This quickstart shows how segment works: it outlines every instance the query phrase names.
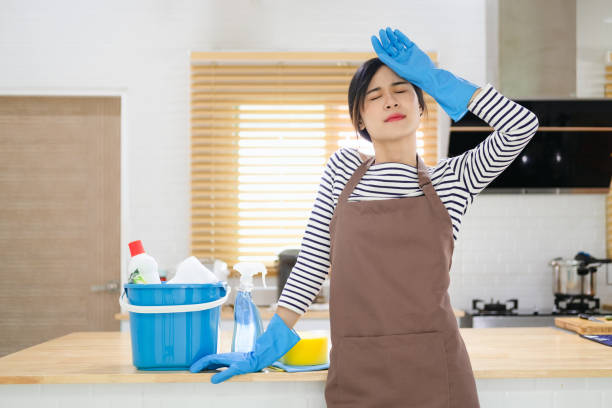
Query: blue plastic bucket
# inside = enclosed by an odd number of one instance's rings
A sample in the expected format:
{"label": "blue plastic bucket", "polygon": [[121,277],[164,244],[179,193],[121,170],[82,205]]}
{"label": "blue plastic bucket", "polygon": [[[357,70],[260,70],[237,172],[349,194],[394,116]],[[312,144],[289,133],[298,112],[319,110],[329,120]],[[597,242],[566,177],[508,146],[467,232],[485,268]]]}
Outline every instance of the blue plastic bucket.
{"label": "blue plastic bucket", "polygon": [[[193,362],[202,357],[218,352],[219,339],[220,313],[221,306],[227,299],[231,290],[226,282],[203,284],[125,284],[123,292],[119,300],[120,305],[129,312],[133,365],[140,370],[187,370]],[[129,304],[125,299],[126,294]]]}

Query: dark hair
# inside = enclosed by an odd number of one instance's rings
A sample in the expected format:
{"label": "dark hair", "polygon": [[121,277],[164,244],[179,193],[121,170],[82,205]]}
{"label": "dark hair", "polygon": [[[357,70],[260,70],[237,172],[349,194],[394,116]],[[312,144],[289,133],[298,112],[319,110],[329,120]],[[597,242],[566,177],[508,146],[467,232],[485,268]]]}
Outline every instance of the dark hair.
{"label": "dark hair", "polygon": [[[374,57],[363,63],[357,70],[353,76],[350,83],[348,93],[348,103],[350,118],[354,128],[362,137],[371,142],[371,138],[366,128],[360,131],[359,124],[361,117],[360,111],[363,107],[367,88],[371,80],[374,75],[382,65],[386,65],[378,57]],[[424,114],[427,115],[427,107],[424,99],[423,92],[421,88],[411,83],[416,93],[420,107],[422,108]]]}

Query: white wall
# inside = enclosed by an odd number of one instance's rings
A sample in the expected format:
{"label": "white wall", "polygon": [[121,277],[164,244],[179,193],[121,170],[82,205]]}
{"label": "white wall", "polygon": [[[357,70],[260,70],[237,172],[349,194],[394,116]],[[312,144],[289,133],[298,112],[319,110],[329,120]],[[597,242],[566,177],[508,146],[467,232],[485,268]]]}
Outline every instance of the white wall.
{"label": "white wall", "polygon": [[[487,69],[487,59],[491,52],[491,38],[487,41],[486,0],[457,1],[389,1],[382,3],[367,1],[146,1],[44,1],[0,0],[0,93],[122,94],[124,98],[124,204],[122,248],[126,267],[129,240],[142,239],[147,251],[157,258],[161,268],[172,267],[190,254],[189,91],[189,51],[371,51],[370,36],[386,25],[401,29],[423,49],[438,52],[440,66],[479,85],[495,78],[495,72]],[[472,298],[519,298],[519,306],[524,307],[537,303],[542,307],[551,307],[550,271],[545,262],[556,256],[573,256],[577,250],[592,251],[594,256],[604,256],[604,196],[559,196],[481,195],[466,214],[453,262],[451,296],[455,308],[470,308]],[[448,117],[440,110],[442,129],[447,129]]]}
{"label": "white wall", "polygon": [[604,96],[605,56],[607,51],[612,51],[612,3],[608,0],[597,0],[581,1],[577,0],[576,5],[577,31],[576,35],[577,49],[577,64],[576,68],[577,82],[577,96],[587,98],[598,98]]}

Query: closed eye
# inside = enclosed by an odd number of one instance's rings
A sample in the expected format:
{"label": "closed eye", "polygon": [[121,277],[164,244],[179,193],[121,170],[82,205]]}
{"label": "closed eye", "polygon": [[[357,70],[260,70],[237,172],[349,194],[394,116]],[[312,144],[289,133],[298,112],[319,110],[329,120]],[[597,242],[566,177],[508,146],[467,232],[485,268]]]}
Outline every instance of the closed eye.
{"label": "closed eye", "polygon": [[[374,100],[379,98],[381,96],[377,96],[379,97],[372,98],[369,100]],[[395,93],[402,93],[407,91],[398,91]]]}

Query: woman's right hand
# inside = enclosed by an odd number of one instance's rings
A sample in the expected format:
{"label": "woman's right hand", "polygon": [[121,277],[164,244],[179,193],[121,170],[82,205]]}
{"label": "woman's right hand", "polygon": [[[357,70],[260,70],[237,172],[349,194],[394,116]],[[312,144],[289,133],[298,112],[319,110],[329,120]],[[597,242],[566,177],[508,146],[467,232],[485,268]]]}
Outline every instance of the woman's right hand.
{"label": "woman's right hand", "polygon": [[435,67],[434,63],[425,52],[424,52],[413,42],[399,30],[392,30],[389,26],[385,30],[379,29],[380,40],[375,36],[370,37],[374,49],[379,59],[400,76],[406,80],[418,86],[427,92],[427,81],[430,77],[431,72]]}
{"label": "woman's right hand", "polygon": [[399,30],[392,31],[388,26],[386,30],[380,30],[380,34],[383,44],[380,43],[376,36],[371,36],[372,44],[380,60],[388,66],[401,77],[417,86],[435,99],[439,104],[455,122],[462,118],[468,110],[467,106],[479,87],[472,83],[455,75],[447,70],[436,68],[432,60]]}

